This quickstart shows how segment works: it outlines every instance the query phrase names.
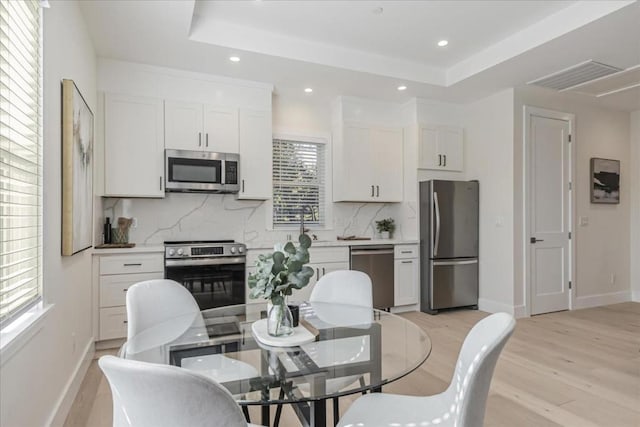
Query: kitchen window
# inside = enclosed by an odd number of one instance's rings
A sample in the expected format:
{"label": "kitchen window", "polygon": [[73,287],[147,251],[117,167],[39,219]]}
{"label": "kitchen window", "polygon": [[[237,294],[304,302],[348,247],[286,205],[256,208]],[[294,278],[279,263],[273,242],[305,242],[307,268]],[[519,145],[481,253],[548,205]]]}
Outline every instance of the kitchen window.
{"label": "kitchen window", "polygon": [[41,10],[38,0],[0,1],[0,120],[0,326],[4,326],[40,301],[42,294],[42,55]]}
{"label": "kitchen window", "polygon": [[273,223],[274,229],[294,228],[300,225],[301,215],[304,215],[305,226],[319,228],[324,226],[326,213],[325,170],[325,154],[326,146],[323,142],[303,140],[303,138],[289,139],[273,139]]}

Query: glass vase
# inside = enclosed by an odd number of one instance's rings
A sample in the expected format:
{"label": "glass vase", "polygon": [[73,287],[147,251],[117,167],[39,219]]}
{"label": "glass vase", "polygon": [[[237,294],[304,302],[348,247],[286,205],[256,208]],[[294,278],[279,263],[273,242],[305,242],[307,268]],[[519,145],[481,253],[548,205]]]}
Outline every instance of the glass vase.
{"label": "glass vase", "polygon": [[288,306],[283,301],[278,304],[273,304],[268,311],[267,322],[267,328],[269,336],[280,337],[290,336],[294,331],[292,314]]}

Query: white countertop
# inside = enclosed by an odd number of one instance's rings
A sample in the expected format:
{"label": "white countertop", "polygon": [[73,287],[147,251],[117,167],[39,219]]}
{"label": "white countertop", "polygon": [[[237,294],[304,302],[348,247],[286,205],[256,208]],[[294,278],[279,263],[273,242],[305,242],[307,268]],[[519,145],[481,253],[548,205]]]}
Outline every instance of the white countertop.
{"label": "white countertop", "polygon": [[[312,241],[311,247],[337,247],[352,246],[375,245],[389,245],[412,244],[418,244],[420,240],[414,239],[409,239],[405,240],[401,239],[373,239],[371,240],[320,240]],[[251,250],[260,249],[273,249],[274,245],[279,242],[248,242],[250,243],[246,243],[247,249]],[[298,244],[296,240],[292,243]],[[287,243],[285,242],[280,242],[281,243]]]}
{"label": "white countertop", "polygon": [[132,248],[118,248],[100,249],[92,248],[92,255],[102,255],[121,254],[144,253],[164,253],[165,250],[164,245],[152,245],[136,244],[136,246]]}

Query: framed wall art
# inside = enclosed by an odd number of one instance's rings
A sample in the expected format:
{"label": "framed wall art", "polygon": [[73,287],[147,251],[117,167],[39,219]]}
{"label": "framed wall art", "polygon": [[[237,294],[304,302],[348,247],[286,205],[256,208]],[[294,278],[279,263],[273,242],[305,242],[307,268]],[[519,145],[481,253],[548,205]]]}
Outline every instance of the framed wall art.
{"label": "framed wall art", "polygon": [[618,204],[620,201],[620,161],[616,160],[596,158],[591,158],[590,170],[591,184],[591,202],[605,204]]}
{"label": "framed wall art", "polygon": [[94,119],[93,114],[74,82],[65,78],[62,82],[62,255],[69,256],[91,247],[93,230],[93,157],[94,135]]}

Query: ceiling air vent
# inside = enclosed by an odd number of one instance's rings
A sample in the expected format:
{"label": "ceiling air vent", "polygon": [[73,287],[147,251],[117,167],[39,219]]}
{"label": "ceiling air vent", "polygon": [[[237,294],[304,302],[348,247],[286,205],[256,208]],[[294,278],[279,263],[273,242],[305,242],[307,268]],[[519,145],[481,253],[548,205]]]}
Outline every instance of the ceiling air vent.
{"label": "ceiling air vent", "polygon": [[540,78],[529,82],[526,84],[534,85],[557,90],[565,90],[577,85],[611,74],[621,71],[622,69],[615,67],[590,60]]}

